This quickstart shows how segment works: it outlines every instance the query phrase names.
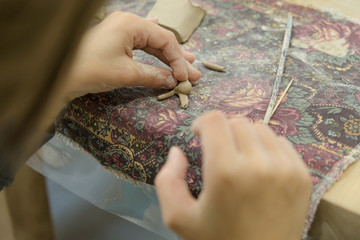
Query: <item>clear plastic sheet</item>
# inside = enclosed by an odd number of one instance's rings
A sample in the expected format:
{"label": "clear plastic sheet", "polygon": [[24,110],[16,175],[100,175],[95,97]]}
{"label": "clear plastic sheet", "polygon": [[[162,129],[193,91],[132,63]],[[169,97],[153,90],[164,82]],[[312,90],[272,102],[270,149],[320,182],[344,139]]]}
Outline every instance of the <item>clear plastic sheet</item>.
{"label": "clear plastic sheet", "polygon": [[68,143],[65,138],[56,134],[53,138],[48,141],[43,147],[28,160],[27,164],[32,168],[85,200],[106,211],[126,219],[167,239],[180,239],[165,226],[161,218],[161,214],[156,192],[153,186],[139,182],[135,184],[124,179],[119,179],[113,174],[107,171],[89,154],[83,151],[73,144]]}

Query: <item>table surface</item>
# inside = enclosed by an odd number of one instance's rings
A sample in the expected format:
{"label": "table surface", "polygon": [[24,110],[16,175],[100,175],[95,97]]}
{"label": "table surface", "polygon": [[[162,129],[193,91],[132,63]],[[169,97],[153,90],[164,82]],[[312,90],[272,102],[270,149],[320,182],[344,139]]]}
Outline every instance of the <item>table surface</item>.
{"label": "table surface", "polygon": [[350,16],[355,18],[360,19],[360,15],[359,11],[360,7],[360,1],[356,0],[340,0],[342,1],[334,0],[311,0],[313,1],[305,0],[284,0],[290,3],[294,3],[299,4],[305,6],[311,7],[322,10],[328,10],[332,11],[335,10],[346,15],[346,16]]}
{"label": "table surface", "polygon": [[[322,198],[326,200],[344,208],[353,212],[360,215],[360,192],[358,191],[360,184],[360,162],[358,161],[351,165],[344,173],[340,180],[333,185]],[[297,3],[306,6],[313,7],[318,9],[335,10],[348,16],[356,18],[360,21],[360,1],[356,0],[314,0],[310,1],[304,0],[285,0],[291,3]]]}
{"label": "table surface", "polygon": [[[319,206],[319,210],[314,223],[312,233],[319,239],[354,239],[360,236],[360,231],[358,227],[360,223],[360,193],[359,189],[360,183],[360,162],[358,161],[349,166],[345,171],[340,179],[325,193]],[[360,20],[360,1],[356,0],[314,0],[310,1],[306,0],[286,0],[287,2],[294,3],[319,9],[323,9],[333,11]]]}
{"label": "table surface", "polygon": [[[352,236],[360,236],[360,229],[354,228],[354,231],[347,231],[347,233],[342,233],[341,229],[346,229],[346,223],[350,221],[339,222],[339,220],[344,218],[351,219],[354,214],[360,217],[360,195],[357,190],[360,183],[360,163],[358,162],[349,167],[338,182],[332,186],[330,190],[323,196],[322,201],[319,206],[319,211],[323,211],[323,215],[315,217],[315,226],[320,226],[318,230],[314,230],[316,236],[318,240],[325,239],[356,239],[353,237],[324,238],[321,235],[325,228],[323,224],[325,222],[332,222],[332,229],[328,232],[335,232],[334,236],[338,236],[341,234],[346,234],[344,236],[350,232],[357,234]],[[303,0],[286,0],[286,1],[325,10],[330,10],[334,9],[338,12],[342,13],[345,15],[360,19],[360,14],[355,10],[360,10],[360,2],[357,0],[344,0],[339,3],[334,0],[315,0],[310,2]],[[110,210],[108,209],[114,210],[112,205],[106,202],[106,207],[103,209]],[[84,192],[84,198],[86,199],[88,192]],[[105,192],[109,193],[110,189],[105,189]],[[59,148],[54,145],[54,149]],[[100,174],[104,174],[102,170]],[[109,181],[113,179],[109,177]],[[104,195],[103,191],[100,195]],[[327,206],[325,208],[321,206]],[[108,187],[109,185],[104,184]]]}

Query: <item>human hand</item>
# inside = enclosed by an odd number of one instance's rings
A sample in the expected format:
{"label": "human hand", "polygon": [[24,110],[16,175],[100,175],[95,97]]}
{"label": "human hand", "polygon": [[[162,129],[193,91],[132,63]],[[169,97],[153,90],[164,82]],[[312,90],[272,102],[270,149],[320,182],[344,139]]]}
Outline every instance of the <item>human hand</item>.
{"label": "human hand", "polygon": [[[171,88],[175,87],[178,81],[197,81],[201,76],[200,72],[193,68],[190,63],[194,61],[194,55],[182,49],[178,43],[173,33],[155,24],[153,20],[147,20],[130,13],[115,12],[110,15],[86,34],[82,40],[71,71],[70,71],[66,87],[66,95],[69,100],[88,93],[94,93],[112,90],[116,88],[128,86],[142,86],[160,88]],[[166,68],[158,66],[152,66],[138,62],[132,59],[134,49],[140,49],[158,58],[170,67],[172,71]]]}
{"label": "human hand", "polygon": [[300,240],[307,212],[311,185],[310,177],[303,162],[291,145],[285,138],[276,136],[272,130],[266,125],[260,124],[252,124],[246,119],[226,119],[225,115],[218,112],[205,113],[193,122],[193,130],[200,138],[202,145],[204,166],[203,167],[203,179],[204,187],[197,200],[193,198],[189,191],[185,180],[188,164],[185,156],[179,148],[174,147],[170,150],[167,161],[155,179],[155,184],[161,206],[164,221],[175,233],[187,240],[192,239],[216,240],[220,239],[253,240]]}

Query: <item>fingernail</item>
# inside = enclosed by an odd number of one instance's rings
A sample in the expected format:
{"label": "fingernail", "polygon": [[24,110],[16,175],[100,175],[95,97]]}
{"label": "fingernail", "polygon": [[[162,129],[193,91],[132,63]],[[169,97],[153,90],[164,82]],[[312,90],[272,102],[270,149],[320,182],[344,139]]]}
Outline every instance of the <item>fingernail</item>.
{"label": "fingernail", "polygon": [[171,169],[175,170],[179,177],[184,177],[183,175],[188,167],[188,164],[182,157],[183,152],[182,151],[179,147],[173,146],[172,146],[169,151],[167,161],[167,163]]}
{"label": "fingernail", "polygon": [[193,81],[195,82],[191,82],[192,86],[195,86],[199,84],[199,82],[197,81]]}
{"label": "fingernail", "polygon": [[173,157],[174,154],[175,156],[176,148],[175,146],[171,146],[168,153],[168,157]]}
{"label": "fingernail", "polygon": [[166,80],[166,87],[169,88],[174,88],[176,86],[177,82],[176,78],[175,80],[174,77],[171,75],[169,75]]}
{"label": "fingernail", "polygon": [[168,154],[167,158],[167,162],[174,167],[177,168],[178,164],[177,157],[176,159],[178,149],[176,147],[172,146],[169,151]]}
{"label": "fingernail", "polygon": [[198,78],[197,81],[201,76],[201,72],[193,66],[191,65],[190,64],[191,68],[191,74],[193,78]]}

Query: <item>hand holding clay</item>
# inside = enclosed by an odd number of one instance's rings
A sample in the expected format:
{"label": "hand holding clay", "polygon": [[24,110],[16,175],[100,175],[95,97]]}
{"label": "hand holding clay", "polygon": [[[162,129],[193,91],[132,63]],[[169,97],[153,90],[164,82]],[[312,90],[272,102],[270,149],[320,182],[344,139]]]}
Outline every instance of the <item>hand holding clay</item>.
{"label": "hand holding clay", "polygon": [[168,98],[176,94],[179,96],[180,102],[180,107],[184,109],[186,109],[188,106],[188,97],[187,95],[191,92],[192,88],[192,87],[191,83],[187,80],[188,81],[181,82],[172,90],[171,91],[158,96],[158,100],[163,100]]}
{"label": "hand holding clay", "polygon": [[[200,72],[193,68],[190,63],[194,61],[194,55],[182,49],[178,43],[173,33],[152,22],[130,13],[116,12],[110,15],[86,34],[82,40],[66,85],[68,100],[89,93],[94,93],[108,91],[118,88],[129,86],[143,86],[157,88],[173,88],[180,81],[197,81],[201,76]],[[138,62],[132,58],[134,49],[140,49],[156,57],[169,66],[170,70],[164,67],[158,66],[154,66]]]}
{"label": "hand holding clay", "polygon": [[162,211],[164,222],[184,240],[216,240],[220,239],[235,240],[243,239],[250,240],[258,239],[267,240],[299,240],[301,237],[309,202],[311,186],[311,179],[304,163],[286,138],[277,136],[266,124],[251,124],[249,120],[237,118],[227,119],[224,114],[217,112],[210,112],[202,115],[193,122],[192,129],[202,142],[203,160],[202,174],[204,187],[197,200],[193,197],[188,189],[186,179],[188,164],[186,157],[179,147],[174,147],[170,150],[167,161],[156,177],[155,183]]}

